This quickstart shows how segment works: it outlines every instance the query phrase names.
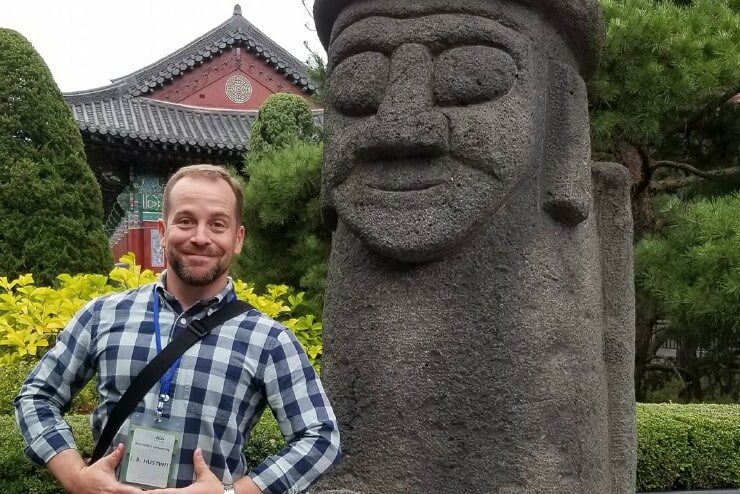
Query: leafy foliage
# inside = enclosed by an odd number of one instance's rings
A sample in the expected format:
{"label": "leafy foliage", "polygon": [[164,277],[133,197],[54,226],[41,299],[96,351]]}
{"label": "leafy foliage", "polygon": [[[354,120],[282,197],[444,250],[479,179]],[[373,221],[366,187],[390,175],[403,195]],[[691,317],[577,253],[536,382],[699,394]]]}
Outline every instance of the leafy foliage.
{"label": "leafy foliage", "polygon": [[740,369],[740,193],[710,199],[702,198],[686,203],[674,197],[666,200],[661,209],[661,217],[665,224],[657,234],[648,236],[639,242],[635,250],[636,279],[638,284],[654,301],[667,322],[663,337],[673,339],[691,350],[688,355],[680,356],[677,370],[692,386],[687,395],[687,399],[702,399],[707,394],[740,396],[740,381],[736,376]]}
{"label": "leafy foliage", "polygon": [[637,491],[660,491],[706,489],[736,487],[740,482],[740,455],[736,446],[740,441],[740,408],[734,405],[656,405],[638,404],[637,413],[638,454],[637,471]]}
{"label": "leafy foliage", "polygon": [[19,361],[12,364],[4,365],[0,365],[0,416],[7,414],[14,414],[13,400],[18,394],[22,385],[35,365],[35,362],[27,361]]}
{"label": "leafy foliage", "polygon": [[257,160],[272,150],[283,148],[296,141],[315,143],[319,140],[321,133],[314,120],[310,107],[302,97],[291,93],[280,93],[271,95],[260,107],[257,118],[251,129],[250,140],[250,149],[247,159],[247,174],[251,175],[250,164],[253,160]]}
{"label": "leafy foliage", "polygon": [[[620,162],[629,170],[632,181],[631,198],[636,241],[656,231],[658,216],[654,207],[656,196],[666,192],[677,192],[686,198],[707,193],[719,194],[738,189],[740,185],[740,133],[740,112],[732,97],[740,91],[740,11],[736,0],[601,0],[607,27],[605,47],[599,69],[589,84],[592,146],[594,159]],[[635,386],[638,400],[645,399],[657,350],[662,338],[660,321],[668,317],[655,306],[655,302],[639,282],[636,286],[636,353]],[[679,343],[679,354],[690,356],[694,345]],[[676,371],[668,366],[663,374],[672,374]]]}
{"label": "leafy foliage", "polygon": [[303,43],[309,51],[310,55],[307,61],[307,73],[309,80],[313,83],[316,88],[316,92],[312,96],[312,100],[323,107],[325,100],[326,72],[326,64],[320,54],[309,47],[307,43]]}
{"label": "leafy foliage", "polygon": [[[53,343],[59,331],[64,328],[73,315],[88,301],[100,295],[136,287],[157,280],[157,275],[149,270],[143,270],[136,264],[134,255],[130,253],[120,259],[127,267],[115,267],[108,277],[88,274],[72,276],[65,274],[57,276],[62,285],[58,289],[34,286],[32,275],[24,275],[10,282],[4,276],[0,279],[0,307],[0,366],[24,360],[35,360]],[[266,294],[255,293],[253,284],[235,280],[237,297],[248,302],[257,309],[283,324],[295,334],[307,353],[312,364],[319,370],[322,347],[321,338],[322,323],[305,307],[303,292],[295,293],[286,285],[268,285]]]}
{"label": "leafy foliage", "polygon": [[[283,128],[278,139],[263,147],[251,150],[247,157],[248,182],[244,188],[244,203],[243,220],[247,233],[244,248],[234,267],[234,276],[255,281],[257,289],[264,289],[268,283],[279,281],[306,291],[305,302],[315,314],[321,312],[330,246],[330,233],[323,223],[320,202],[321,173],[323,149],[320,143],[315,142],[316,134],[303,132],[296,126],[283,126],[280,122],[294,122],[296,118],[283,115],[278,112],[293,112],[300,105],[301,120],[311,113],[306,102],[292,96],[287,100],[274,95],[260,109],[261,128]],[[274,117],[275,123],[267,122]]]}
{"label": "leafy foliage", "polygon": [[0,273],[11,278],[32,272],[36,280],[44,284],[51,284],[56,274],[63,271],[105,273],[112,267],[112,261],[102,222],[102,196],[96,180],[86,162],[82,139],[70,112],[47,67],[27,40],[13,30],[0,29],[0,118]]}
{"label": "leafy foliage", "polygon": [[280,322],[295,334],[316,369],[320,371],[320,356],[322,352],[322,323],[311,313],[298,314],[304,311],[304,292],[293,293],[286,285],[267,285],[265,294],[260,295],[255,293],[254,285],[237,280],[235,280],[235,290],[239,299],[246,301],[269,317]]}
{"label": "leafy foliage", "polygon": [[607,26],[607,39],[600,69],[590,83],[590,98],[592,102],[592,134],[596,150],[609,151],[617,141],[625,141],[657,148],[668,138],[681,129],[684,122],[707,105],[717,106],[731,97],[740,84],[740,17],[727,0],[697,0],[687,5],[649,0],[601,0]]}

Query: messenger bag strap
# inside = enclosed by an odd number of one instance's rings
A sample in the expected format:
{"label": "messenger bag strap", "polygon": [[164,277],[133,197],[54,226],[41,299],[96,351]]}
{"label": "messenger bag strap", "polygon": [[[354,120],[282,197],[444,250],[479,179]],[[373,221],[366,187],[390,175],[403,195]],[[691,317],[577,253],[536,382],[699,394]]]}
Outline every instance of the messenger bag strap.
{"label": "messenger bag strap", "polygon": [[188,326],[189,331],[182,331],[152,359],[136,377],[115,406],[109,417],[93,452],[90,462],[92,464],[104,455],[119,428],[146,394],[170,367],[178,357],[217,326],[236,316],[254,308],[242,300],[233,300],[220,309],[205,317],[200,320],[193,320]]}

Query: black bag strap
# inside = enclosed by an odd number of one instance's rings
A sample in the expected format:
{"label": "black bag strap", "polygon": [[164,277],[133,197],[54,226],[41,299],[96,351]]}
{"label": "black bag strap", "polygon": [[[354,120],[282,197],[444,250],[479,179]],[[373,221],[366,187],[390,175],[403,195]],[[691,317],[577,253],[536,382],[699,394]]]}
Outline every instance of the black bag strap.
{"label": "black bag strap", "polygon": [[252,309],[252,305],[240,300],[233,300],[220,309],[205,317],[200,320],[193,320],[188,326],[189,331],[182,331],[152,359],[136,377],[115,406],[109,417],[93,452],[90,462],[92,464],[103,456],[119,428],[141,400],[180,355],[211,331],[215,327],[240,314]]}

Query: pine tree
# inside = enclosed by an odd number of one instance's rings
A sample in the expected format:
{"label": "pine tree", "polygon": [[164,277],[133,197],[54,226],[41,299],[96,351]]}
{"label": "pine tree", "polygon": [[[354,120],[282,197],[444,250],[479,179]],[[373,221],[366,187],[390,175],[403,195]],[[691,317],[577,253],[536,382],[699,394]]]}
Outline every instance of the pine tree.
{"label": "pine tree", "polygon": [[[679,192],[684,198],[707,192],[724,192],[740,187],[740,140],[736,131],[740,117],[734,97],[740,90],[740,2],[736,0],[601,0],[607,26],[607,39],[599,70],[589,85],[591,108],[594,157],[599,160],[617,161],[629,169],[632,180],[632,206],[636,241],[657,231],[660,226],[654,205],[657,197],[666,192]],[[637,398],[644,399],[646,390],[645,374],[655,356],[658,321],[664,316],[656,300],[638,283],[637,288],[636,382]],[[637,266],[646,265],[637,259]]]}
{"label": "pine tree", "polygon": [[698,198],[687,202],[676,197],[662,197],[660,208],[662,224],[659,234],[646,235],[636,246],[636,282],[656,303],[664,322],[656,334],[658,342],[673,340],[678,344],[678,359],[673,362],[662,359],[654,359],[649,367],[654,370],[660,370],[670,376],[680,375],[683,382],[682,398],[686,400],[699,400],[730,397],[736,402],[740,396],[740,300],[740,194],[735,193],[712,198]]}
{"label": "pine tree", "polygon": [[330,245],[330,232],[324,225],[321,215],[320,193],[323,147],[319,141],[320,132],[314,123],[312,113],[305,100],[296,95],[280,94],[271,96],[262,106],[252,131],[252,147],[245,160],[245,171],[249,181],[244,188],[244,205],[243,220],[247,233],[244,247],[233,270],[236,277],[254,282],[261,291],[269,283],[284,283],[305,291],[314,312],[321,313]]}
{"label": "pine tree", "polygon": [[[730,0],[700,0],[678,3],[654,0],[601,0],[607,25],[607,38],[599,70],[589,84],[593,149],[596,159],[619,161],[628,167],[634,180],[633,203],[637,234],[652,231],[654,217],[650,202],[657,192],[676,190],[706,180],[723,181],[740,178],[740,168],[727,168],[733,161],[715,159],[719,153],[701,154],[696,152],[708,144],[702,137],[702,129],[709,121],[716,125],[718,114],[729,105],[736,105],[731,100],[740,90],[740,14]],[[737,155],[739,141],[735,137],[733,155]]]}
{"label": "pine tree", "polygon": [[0,28],[0,113],[0,275],[12,278],[24,273],[33,273],[36,283],[51,284],[59,273],[107,273],[113,265],[102,222],[102,195],[94,176],[86,162],[81,136],[69,110],[48,68],[30,43],[18,32]]}

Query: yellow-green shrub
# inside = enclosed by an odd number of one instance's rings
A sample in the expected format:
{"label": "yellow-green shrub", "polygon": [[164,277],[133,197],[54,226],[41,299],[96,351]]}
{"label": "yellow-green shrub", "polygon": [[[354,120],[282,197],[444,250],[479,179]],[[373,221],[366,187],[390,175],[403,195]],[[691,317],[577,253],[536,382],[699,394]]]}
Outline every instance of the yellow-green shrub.
{"label": "yellow-green shrub", "polygon": [[[0,366],[24,359],[33,361],[52,344],[57,334],[86,302],[100,295],[136,287],[156,280],[158,275],[137,265],[133,253],[121,257],[121,263],[128,267],[114,267],[108,276],[85,274],[76,275],[62,274],[58,276],[59,288],[35,287],[32,275],[28,274],[11,281],[4,277],[0,277]],[[294,332],[306,351],[312,363],[318,368],[321,351],[321,324],[314,314],[304,314],[303,292],[295,293],[286,285],[269,285],[265,294],[254,293],[254,284],[235,280],[237,296],[272,318],[280,322]]]}

